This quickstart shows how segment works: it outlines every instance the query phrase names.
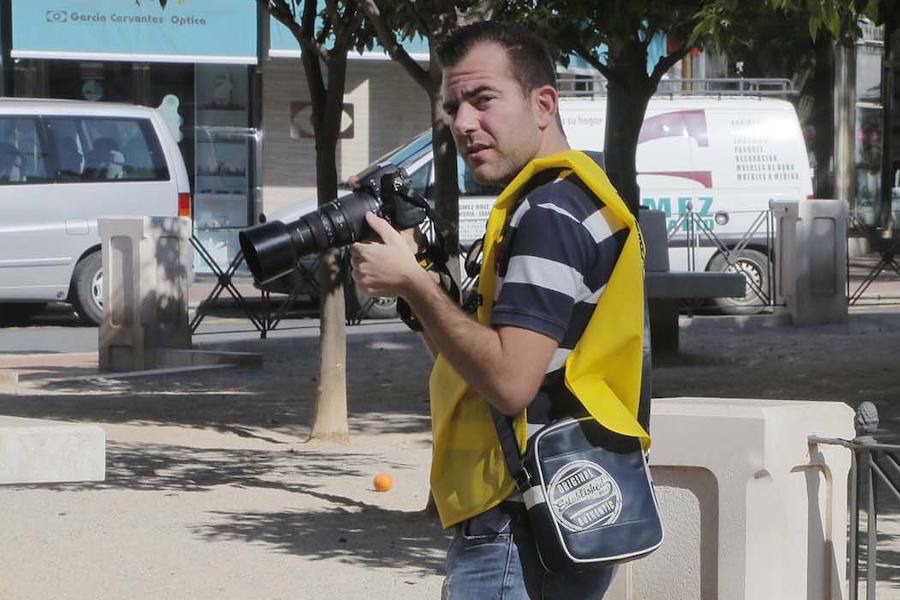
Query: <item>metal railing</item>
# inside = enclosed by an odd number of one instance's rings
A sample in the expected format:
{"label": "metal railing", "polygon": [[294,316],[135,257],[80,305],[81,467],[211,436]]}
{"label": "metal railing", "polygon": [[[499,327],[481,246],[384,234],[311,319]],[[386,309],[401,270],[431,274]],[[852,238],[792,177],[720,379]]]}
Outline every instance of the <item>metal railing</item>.
{"label": "metal railing", "polygon": [[[250,300],[242,294],[233,281],[235,274],[245,261],[242,251],[238,251],[226,267],[221,266],[195,235],[190,240],[191,245],[215,276],[216,282],[206,298],[199,302],[189,323],[192,333],[196,333],[204,319],[211,314],[213,307],[225,291],[231,296],[245,317],[260,334],[260,338],[265,339],[270,331],[276,330],[301,295],[305,295],[300,292],[301,284],[306,283],[312,290],[318,290],[317,272],[319,263],[317,259],[310,267],[299,263],[296,268],[298,276],[295,286],[275,308],[270,291],[261,288],[258,307],[251,304]],[[376,299],[370,298],[360,306],[354,314],[348,314],[345,321],[349,325],[358,325],[368,314]],[[342,268],[349,269],[349,260],[342,260]]]}
{"label": "metal railing", "polygon": [[[785,97],[797,95],[790,80],[781,78],[704,78],[700,79],[660,79],[655,95],[660,96],[708,95],[717,96],[745,96],[760,97],[764,96]],[[563,74],[558,77],[559,94],[563,97],[588,98],[607,96],[607,80],[600,76],[581,76],[573,74]]]}
{"label": "metal railing", "polygon": [[852,457],[849,481],[849,554],[848,558],[849,600],[857,600],[859,596],[859,572],[864,538],[860,536],[860,513],[864,505],[866,513],[865,540],[866,561],[866,599],[872,600],[876,599],[878,540],[878,492],[885,493],[900,502],[900,445],[879,443],[872,434],[878,427],[877,410],[871,402],[863,402],[858,409],[856,420],[858,436],[851,440],[811,436],[808,441],[812,444],[836,445],[851,449]]}
{"label": "metal railing", "polygon": [[[686,271],[704,271],[707,263],[698,264],[697,253],[700,247],[711,248],[723,258],[727,271],[743,273],[747,281],[748,294],[756,297],[760,306],[777,306],[776,279],[774,271],[775,217],[772,209],[752,211],[738,211],[720,212],[713,215],[694,210],[692,201],[687,201],[684,213],[674,214],[668,225],[668,238],[670,257],[680,244],[673,246],[674,240],[682,241],[686,252]],[[738,233],[726,242],[715,232],[713,223],[742,217],[749,218],[751,222],[744,231]],[[762,250],[766,258],[765,265],[759,265],[764,276],[754,273],[746,261],[745,251],[751,249]],[[757,302],[748,302],[745,306],[756,306]]]}
{"label": "metal railing", "polygon": [[854,290],[851,284],[851,264],[849,252],[847,254],[847,299],[850,306],[856,305],[863,297],[871,285],[885,272],[894,274],[900,277],[900,263],[897,258],[900,254],[900,237],[883,237],[880,231],[873,227],[864,223],[859,217],[852,213],[848,214],[848,231],[855,231],[862,234],[871,247],[878,255],[878,260],[868,271]]}

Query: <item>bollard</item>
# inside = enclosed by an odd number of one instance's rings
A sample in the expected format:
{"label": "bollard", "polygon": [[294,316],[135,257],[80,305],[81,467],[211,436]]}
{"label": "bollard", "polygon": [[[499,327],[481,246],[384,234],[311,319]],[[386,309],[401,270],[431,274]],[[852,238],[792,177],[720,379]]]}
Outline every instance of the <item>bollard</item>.
{"label": "bollard", "polygon": [[98,228],[102,241],[104,315],[99,330],[99,367],[101,371],[127,371],[157,368],[159,351],[166,349],[186,349],[191,347],[191,332],[188,322],[188,289],[191,276],[192,251],[190,247],[191,221],[184,217],[103,217],[98,220]]}
{"label": "bollard", "polygon": [[841,200],[807,200],[799,204],[799,219],[797,229],[797,269],[796,294],[789,306],[793,323],[800,325],[821,324],[846,321],[848,315],[846,262],[847,258],[847,203]]}

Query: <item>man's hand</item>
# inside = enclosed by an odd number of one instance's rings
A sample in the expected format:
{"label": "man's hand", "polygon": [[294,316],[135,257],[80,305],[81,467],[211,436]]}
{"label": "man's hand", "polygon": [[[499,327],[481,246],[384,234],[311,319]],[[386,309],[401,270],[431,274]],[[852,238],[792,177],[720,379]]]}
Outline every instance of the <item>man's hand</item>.
{"label": "man's hand", "polygon": [[412,248],[415,243],[408,235],[401,235],[386,221],[370,212],[366,214],[367,223],[381,238],[381,242],[356,243],[351,246],[351,262],[353,269],[353,277],[362,292],[371,297],[392,296],[405,296],[410,289],[417,285],[433,285],[430,278],[417,262]]}

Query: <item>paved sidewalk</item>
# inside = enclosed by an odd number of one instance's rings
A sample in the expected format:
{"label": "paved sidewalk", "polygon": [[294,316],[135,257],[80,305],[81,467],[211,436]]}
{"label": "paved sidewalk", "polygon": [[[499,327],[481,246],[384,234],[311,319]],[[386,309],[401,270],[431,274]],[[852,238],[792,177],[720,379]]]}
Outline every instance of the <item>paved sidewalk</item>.
{"label": "paved sidewalk", "polygon": [[[399,325],[365,325],[349,329],[347,362],[351,441],[348,445],[306,443],[317,385],[318,343],[313,329],[285,333],[284,337],[217,342],[215,336],[202,336],[203,347],[265,353],[264,366],[130,380],[89,380],[47,384],[41,378],[92,368],[89,355],[41,354],[19,386],[0,389],[0,414],[100,424],[108,436],[107,479],[102,483],[0,487],[0,599],[135,599],[307,598],[340,599],[364,597],[409,600],[439,597],[447,535],[423,513],[431,449],[425,385],[430,362],[417,338]],[[900,432],[900,365],[900,306],[855,307],[847,324],[794,328],[773,317],[682,317],[682,354],[655,368],[654,395],[749,397],[877,403],[885,431]],[[900,505],[883,497],[879,558],[879,599],[900,598]],[[389,493],[375,493],[370,480],[381,470],[393,473],[396,485]],[[0,355],[0,368],[37,359],[34,355]]]}
{"label": "paved sidewalk", "polygon": [[19,381],[97,374],[98,370],[98,356],[96,352],[73,352],[53,354],[45,353],[0,355],[0,371],[17,373]]}

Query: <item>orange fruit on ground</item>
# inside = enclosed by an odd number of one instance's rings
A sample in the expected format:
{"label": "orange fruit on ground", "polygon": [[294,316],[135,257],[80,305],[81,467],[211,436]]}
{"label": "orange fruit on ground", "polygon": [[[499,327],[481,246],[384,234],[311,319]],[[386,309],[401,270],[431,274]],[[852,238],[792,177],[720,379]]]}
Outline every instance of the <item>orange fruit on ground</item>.
{"label": "orange fruit on ground", "polygon": [[374,489],[379,492],[385,492],[391,489],[393,482],[393,478],[388,474],[384,473],[380,473],[374,476],[373,483]]}

